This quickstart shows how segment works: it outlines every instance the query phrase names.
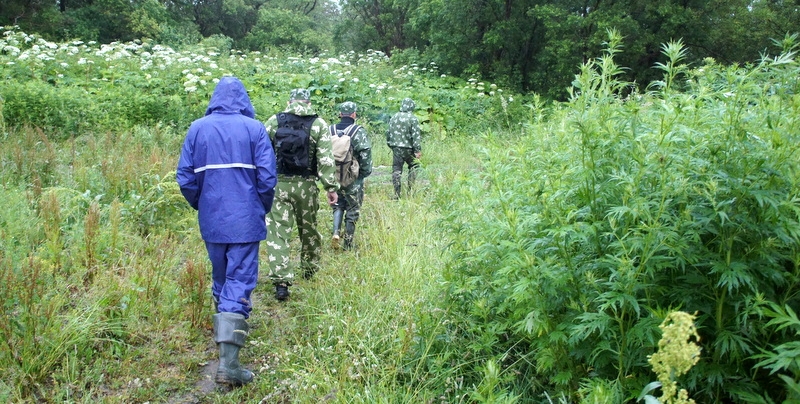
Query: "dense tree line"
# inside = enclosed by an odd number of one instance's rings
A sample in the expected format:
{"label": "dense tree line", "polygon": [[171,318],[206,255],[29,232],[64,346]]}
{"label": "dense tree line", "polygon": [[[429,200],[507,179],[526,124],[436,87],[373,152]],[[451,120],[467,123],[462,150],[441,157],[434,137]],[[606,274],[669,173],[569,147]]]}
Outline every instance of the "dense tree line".
{"label": "dense tree line", "polygon": [[5,0],[0,7],[0,25],[19,25],[21,29],[59,40],[78,38],[106,42],[148,38],[174,46],[193,43],[208,37],[224,37],[234,48],[254,50],[281,48],[317,53],[325,49],[354,50],[378,49],[392,55],[399,61],[434,61],[444,71],[463,76],[476,75],[521,91],[535,91],[556,98],[563,98],[578,66],[587,59],[599,55],[609,29],[617,29],[624,37],[624,53],[617,58],[627,69],[628,78],[644,85],[654,79],[652,66],[659,62],[662,44],[680,38],[688,48],[687,62],[697,63],[708,57],[725,64],[753,62],[765,52],[775,51],[772,42],[800,29],[800,0],[367,0],[60,0],[53,2],[38,0]]}

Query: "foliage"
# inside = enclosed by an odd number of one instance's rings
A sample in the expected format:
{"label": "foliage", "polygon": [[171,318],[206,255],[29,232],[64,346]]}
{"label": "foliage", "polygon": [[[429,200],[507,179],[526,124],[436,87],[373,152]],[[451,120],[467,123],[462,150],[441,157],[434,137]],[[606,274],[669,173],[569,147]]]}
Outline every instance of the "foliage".
{"label": "foliage", "polygon": [[708,56],[729,65],[755,62],[764,50],[769,48],[771,39],[795,32],[800,24],[800,11],[792,1],[713,0],[626,0],[590,3],[576,0],[463,0],[458,2],[437,0],[202,0],[190,1],[144,0],[65,0],[50,2],[22,0],[6,0],[0,12],[0,24],[17,26],[53,41],[80,40],[107,43],[117,41],[150,40],[173,46],[195,45],[200,39],[218,35],[230,38],[237,48],[258,51],[280,49],[290,52],[311,52],[318,54],[334,49],[338,52],[377,50],[389,55],[410,51],[424,55],[417,63],[436,62],[446,74],[462,77],[478,75],[517,92],[534,91],[552,99],[565,100],[575,68],[602,51],[606,30],[613,29],[621,33],[626,53],[616,56],[619,64],[627,67],[623,78],[643,88],[659,78],[652,66],[664,62],[659,51],[661,43],[682,40],[687,49],[686,61],[695,66]]}
{"label": "foliage", "polygon": [[[429,136],[441,138],[452,135],[457,126],[480,132],[486,124],[477,125],[481,114],[488,114],[507,117],[522,107],[523,97],[474,79],[467,82],[452,78],[443,81],[436,63],[393,66],[382,52],[374,52],[308,57],[278,52],[245,52],[231,48],[233,39],[221,35],[209,37],[192,50],[179,51],[151,42],[134,42],[97,45],[83,42],[55,43],[11,29],[0,43],[2,48],[0,74],[10,84],[2,89],[4,123],[19,127],[29,125],[44,129],[52,138],[65,139],[90,131],[112,131],[116,128],[158,124],[174,128],[185,128],[204,112],[216,81],[224,75],[236,75],[244,81],[259,115],[271,114],[283,108],[288,93],[292,88],[305,87],[314,90],[314,103],[323,115],[333,116],[335,105],[346,100],[356,101],[360,106],[360,115],[378,130],[383,130],[389,115],[395,112],[404,97],[413,96],[418,106],[417,114]],[[491,123],[498,126],[509,125],[508,118]]]}
{"label": "foliage", "polygon": [[[689,69],[684,63],[685,48],[674,42],[664,46],[663,78],[646,94],[635,92],[633,84],[620,78],[624,69],[615,63],[622,39],[612,31],[605,55],[586,63],[576,78],[569,103],[532,113],[547,119],[530,121],[520,142],[488,134],[475,149],[484,163],[480,172],[465,172],[448,179],[437,200],[451,247],[445,275],[449,299],[445,309],[455,313],[453,348],[473,352],[477,363],[502,356],[502,371],[519,376],[507,384],[510,392],[535,401],[545,392],[561,392],[574,399],[597,401],[589,395],[617,396],[620,401],[633,400],[651,378],[646,359],[655,349],[659,324],[671,310],[696,312],[703,357],[681,380],[691,395],[702,402],[750,401],[754,399],[780,401],[790,392],[757,366],[761,350],[772,352],[790,341],[788,334],[776,334],[751,308],[760,302],[798,306],[798,227],[797,144],[800,128],[797,120],[798,64],[794,57],[794,37],[785,38],[783,53],[748,68],[719,65],[709,60],[703,68]],[[483,377],[477,366],[467,377],[475,383]]]}
{"label": "foliage", "polygon": [[[797,141],[800,136],[796,36],[784,37],[780,54],[752,66],[722,65],[710,59],[697,69],[687,65],[688,49],[679,41],[665,43],[654,83],[641,93],[618,63],[625,41],[616,30],[605,40],[605,53],[581,66],[566,103],[550,103],[536,95],[522,96],[476,75],[465,80],[443,74],[439,65],[407,51],[394,62],[382,52],[307,55],[236,50],[232,36],[215,36],[196,47],[178,51],[150,41],[104,44],[76,41],[57,44],[12,28],[2,37],[0,75],[9,85],[1,87],[0,195],[7,209],[0,213],[1,322],[0,368],[9,369],[0,383],[0,398],[13,402],[552,402],[633,402],[654,377],[649,365],[661,337],[658,326],[674,311],[695,312],[701,355],[698,364],[674,380],[699,402],[775,402],[797,398],[798,215]],[[276,303],[263,282],[257,287],[250,339],[241,359],[259,373],[255,384],[228,392],[198,387],[215,355],[210,337],[209,270],[194,211],[185,204],[173,179],[177,156],[188,123],[203,114],[216,79],[233,73],[244,80],[261,120],[284,107],[289,88],[309,87],[317,110],[329,120],[337,103],[354,100],[372,141],[375,172],[369,179],[354,252],[336,254],[325,246],[323,269],[313,281],[298,281],[288,304]],[[389,153],[382,143],[384,123],[406,95],[415,98],[424,128],[424,158],[416,194],[390,202]],[[320,213],[321,231],[329,227],[331,217]]]}
{"label": "foliage", "polygon": [[308,53],[317,54],[327,49],[333,49],[333,43],[329,35],[321,34],[317,28],[317,22],[314,17],[280,8],[262,7],[258,13],[258,19],[255,25],[240,42],[240,49],[267,50],[272,48],[283,49],[290,51],[298,50]]}

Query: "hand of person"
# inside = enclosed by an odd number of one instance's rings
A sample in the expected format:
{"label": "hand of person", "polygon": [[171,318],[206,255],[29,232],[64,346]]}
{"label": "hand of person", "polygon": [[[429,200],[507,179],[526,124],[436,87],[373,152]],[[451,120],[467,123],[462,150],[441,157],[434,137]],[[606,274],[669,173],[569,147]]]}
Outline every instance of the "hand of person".
{"label": "hand of person", "polygon": [[327,192],[327,198],[329,205],[333,205],[337,203],[338,199],[338,195],[337,192],[333,191],[329,191],[331,192]]}
{"label": "hand of person", "polygon": [[420,159],[422,155],[422,153],[423,152],[419,151],[415,153],[415,157],[418,159]]}

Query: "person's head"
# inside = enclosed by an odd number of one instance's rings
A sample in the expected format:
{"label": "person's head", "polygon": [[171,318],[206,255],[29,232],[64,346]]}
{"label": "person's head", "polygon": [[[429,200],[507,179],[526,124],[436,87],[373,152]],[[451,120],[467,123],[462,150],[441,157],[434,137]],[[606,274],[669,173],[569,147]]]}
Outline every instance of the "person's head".
{"label": "person's head", "polygon": [[400,111],[405,112],[413,112],[416,106],[414,101],[410,98],[404,98],[402,102]]}
{"label": "person's head", "polygon": [[350,117],[355,119],[357,110],[357,106],[355,102],[348,101],[339,105],[338,108],[340,117]]}
{"label": "person's head", "polygon": [[289,103],[297,102],[301,102],[310,103],[310,90],[302,88],[297,88],[292,90],[290,96]]}
{"label": "person's head", "polygon": [[216,111],[237,112],[251,118],[255,118],[255,112],[248,94],[243,84],[238,78],[231,76],[226,76],[221,78],[216,85],[205,114],[208,115]]}

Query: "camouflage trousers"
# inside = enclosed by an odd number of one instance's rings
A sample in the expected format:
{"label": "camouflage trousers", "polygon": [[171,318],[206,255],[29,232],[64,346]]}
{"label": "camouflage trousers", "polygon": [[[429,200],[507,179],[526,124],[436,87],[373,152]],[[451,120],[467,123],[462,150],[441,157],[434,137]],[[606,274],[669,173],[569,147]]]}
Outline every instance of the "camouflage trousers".
{"label": "camouflage trousers", "polygon": [[396,147],[392,147],[393,156],[392,171],[392,181],[395,193],[395,197],[399,198],[401,193],[401,178],[404,165],[408,165],[408,192],[410,192],[415,180],[419,163],[414,154],[412,148]]}
{"label": "camouflage trousers", "polygon": [[298,177],[287,177],[280,176],[276,187],[275,198],[271,212],[267,216],[266,221],[268,232],[266,241],[267,261],[269,269],[269,278],[273,284],[284,283],[291,285],[295,277],[295,264],[291,263],[290,250],[290,244],[295,228],[301,242],[300,265],[303,272],[313,274],[317,270],[320,257],[321,241],[321,235],[317,229],[317,212],[319,208],[319,189],[315,180]]}
{"label": "camouflage trousers", "polygon": [[363,203],[364,195],[363,179],[359,179],[344,191],[338,191],[338,202],[333,205],[334,214],[338,209],[344,212],[345,236],[345,247],[348,248],[352,242],[354,235],[357,222],[360,216],[360,209]]}

